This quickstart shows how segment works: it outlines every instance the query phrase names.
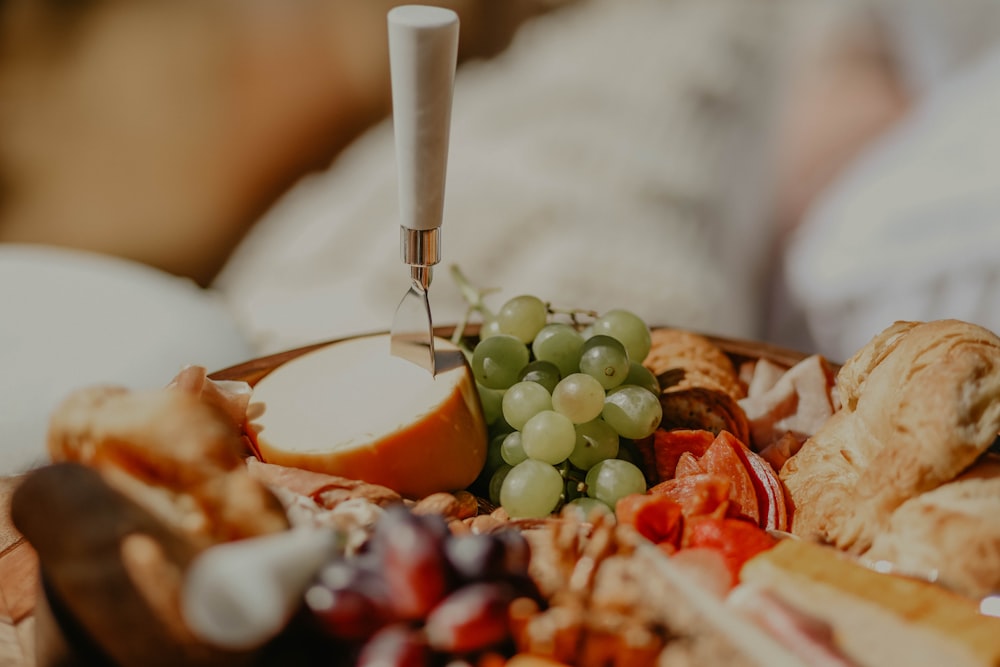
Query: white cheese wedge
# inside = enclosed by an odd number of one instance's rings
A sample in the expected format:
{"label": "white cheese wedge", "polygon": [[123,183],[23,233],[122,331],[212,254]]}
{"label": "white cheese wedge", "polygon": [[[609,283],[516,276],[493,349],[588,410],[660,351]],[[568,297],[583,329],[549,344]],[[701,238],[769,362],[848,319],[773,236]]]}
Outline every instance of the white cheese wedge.
{"label": "white cheese wedge", "polygon": [[[472,484],[484,464],[487,446],[486,426],[472,374],[465,361],[434,375],[411,363],[389,354],[389,335],[372,335],[336,342],[286,362],[260,380],[254,387],[253,403],[264,403],[264,413],[252,424],[263,461],[382,484],[408,497],[422,497],[434,492],[458,490]],[[437,353],[456,357],[462,353],[448,341],[436,338]]]}

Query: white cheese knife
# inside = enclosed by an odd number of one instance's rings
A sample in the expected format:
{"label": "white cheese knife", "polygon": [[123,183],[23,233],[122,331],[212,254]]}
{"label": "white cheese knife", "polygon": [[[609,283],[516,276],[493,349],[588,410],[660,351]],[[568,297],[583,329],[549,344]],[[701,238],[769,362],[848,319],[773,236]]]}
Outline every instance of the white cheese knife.
{"label": "white cheese knife", "polygon": [[459,21],[456,13],[444,8],[415,5],[393,7],[387,14],[394,130],[399,188],[401,257],[411,270],[411,285],[396,310],[390,336],[391,353],[426,368],[433,375],[439,370],[435,354],[432,320],[428,295],[433,265],[440,261],[442,220],[454,78],[457,59]]}

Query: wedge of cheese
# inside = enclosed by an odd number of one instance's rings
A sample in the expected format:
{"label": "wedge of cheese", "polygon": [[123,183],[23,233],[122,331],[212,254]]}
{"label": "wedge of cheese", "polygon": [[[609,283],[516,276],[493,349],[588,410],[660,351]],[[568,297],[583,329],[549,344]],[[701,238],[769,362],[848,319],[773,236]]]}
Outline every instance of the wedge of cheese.
{"label": "wedge of cheese", "polygon": [[390,355],[389,335],[371,335],[336,342],[286,362],[261,379],[254,387],[253,403],[263,403],[263,415],[250,426],[263,461],[382,484],[409,498],[423,497],[433,492],[460,490],[473,482],[484,464],[487,446],[486,426],[473,377],[459,349],[446,340],[436,339],[436,352],[453,360],[434,376],[418,366]]}

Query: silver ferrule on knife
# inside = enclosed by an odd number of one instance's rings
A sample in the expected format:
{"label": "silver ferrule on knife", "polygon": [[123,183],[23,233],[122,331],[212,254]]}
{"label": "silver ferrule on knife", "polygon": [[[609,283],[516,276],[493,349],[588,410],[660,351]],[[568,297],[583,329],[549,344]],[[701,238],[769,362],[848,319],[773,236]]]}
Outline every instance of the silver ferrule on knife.
{"label": "silver ferrule on knife", "polygon": [[441,227],[426,229],[414,229],[404,226],[400,226],[400,248],[402,261],[411,266],[411,279],[426,291],[431,283],[433,265],[439,263],[441,258]]}

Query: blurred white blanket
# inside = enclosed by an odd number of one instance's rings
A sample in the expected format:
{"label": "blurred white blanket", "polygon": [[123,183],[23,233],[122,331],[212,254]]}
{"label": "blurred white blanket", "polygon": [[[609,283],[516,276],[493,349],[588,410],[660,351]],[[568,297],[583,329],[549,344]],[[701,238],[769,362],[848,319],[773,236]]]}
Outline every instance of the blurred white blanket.
{"label": "blurred white blanket", "polygon": [[[443,231],[443,256],[430,294],[436,323],[454,322],[465,309],[446,267],[456,262],[477,286],[501,288],[494,305],[517,293],[533,293],[560,306],[596,309],[630,307],[652,323],[682,325],[712,332],[750,336],[759,332],[762,266],[771,242],[761,200],[769,174],[765,166],[778,45],[775,4],[766,0],[609,0],[582,3],[531,22],[500,58],[465,65],[457,73]],[[331,337],[388,328],[397,304],[408,285],[408,271],[399,258],[395,159],[390,121],[366,134],[327,171],[301,182],[254,228],[216,283],[264,352]]]}
{"label": "blurred white blanket", "polygon": [[933,90],[912,115],[875,145],[824,197],[797,232],[786,253],[786,286],[792,306],[805,323],[812,340],[782,341],[803,347],[815,347],[832,358],[844,360],[895,320],[963,319],[1000,332],[1000,82],[1000,51],[999,47]]}
{"label": "blurred white blanket", "polygon": [[97,384],[114,384],[142,390],[165,386],[184,365],[195,364],[214,370],[247,360],[253,351],[219,296],[198,288],[192,281],[178,278],[141,264],[107,256],[58,248],[0,243],[0,391],[0,474],[11,474],[48,461],[45,440],[50,415],[71,391]]}

